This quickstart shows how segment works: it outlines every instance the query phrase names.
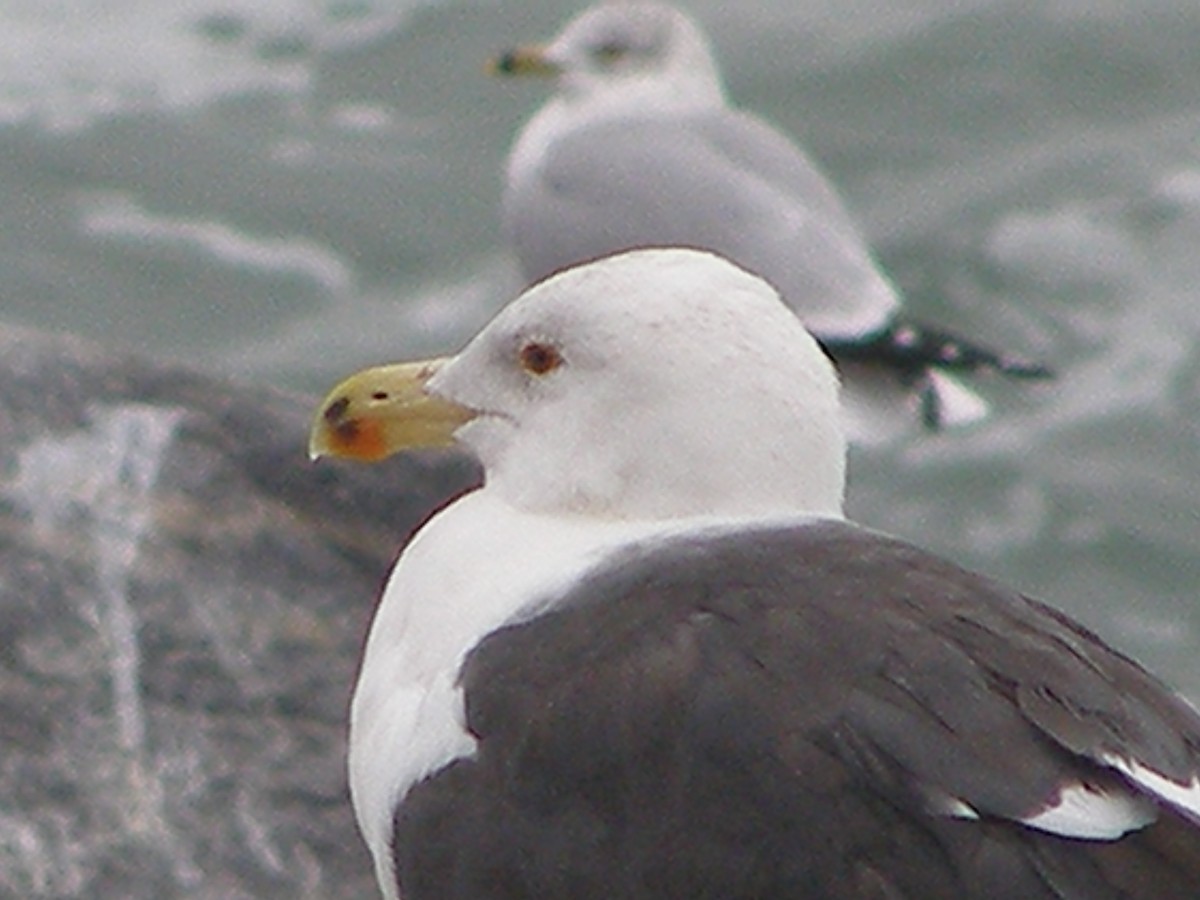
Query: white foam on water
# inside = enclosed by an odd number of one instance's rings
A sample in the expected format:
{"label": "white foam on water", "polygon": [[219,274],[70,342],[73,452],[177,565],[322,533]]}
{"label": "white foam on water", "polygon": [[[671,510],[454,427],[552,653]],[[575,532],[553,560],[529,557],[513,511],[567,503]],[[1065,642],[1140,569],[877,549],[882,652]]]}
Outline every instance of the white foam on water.
{"label": "white foam on water", "polygon": [[101,238],[184,249],[198,252],[225,266],[271,274],[295,274],[311,280],[330,294],[339,295],[351,289],[354,283],[353,269],[327,247],[305,238],[256,236],[217,221],[172,216],[152,213],[123,195],[113,194],[89,201],[81,213],[81,227],[87,234]]}
{"label": "white foam on water", "polygon": [[193,105],[249,89],[295,93],[309,87],[315,56],[319,52],[364,42],[396,27],[413,8],[429,0],[357,0],[353,3],[305,0],[0,0],[0,123],[33,119],[58,130],[73,130],[122,111]]}
{"label": "white foam on water", "polygon": [[497,256],[484,258],[461,279],[422,284],[399,299],[391,290],[368,290],[362,293],[348,292],[310,315],[284,323],[275,332],[265,335],[252,335],[223,354],[218,361],[222,371],[247,380],[271,380],[298,383],[310,379],[309,388],[314,391],[323,390],[330,379],[340,379],[353,367],[390,360],[446,354],[462,347],[519,288],[514,266],[510,258]]}

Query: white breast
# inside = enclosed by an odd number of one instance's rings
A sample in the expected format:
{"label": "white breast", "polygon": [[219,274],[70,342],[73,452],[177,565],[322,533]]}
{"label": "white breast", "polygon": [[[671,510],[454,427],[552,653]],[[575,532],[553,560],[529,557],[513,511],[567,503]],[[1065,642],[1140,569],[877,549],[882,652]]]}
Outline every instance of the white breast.
{"label": "white breast", "polygon": [[350,788],[359,826],[373,854],[380,882],[386,892],[393,883],[390,839],[394,806],[414,783],[454,759],[474,753],[475,742],[463,726],[463,699],[456,679],[464,656],[480,638],[563,588],[613,548],[656,533],[678,531],[682,523],[642,522],[602,522],[543,517],[519,512],[479,491],[449,506],[423,527],[401,556],[384,591],[368,640],[351,711],[349,759]]}

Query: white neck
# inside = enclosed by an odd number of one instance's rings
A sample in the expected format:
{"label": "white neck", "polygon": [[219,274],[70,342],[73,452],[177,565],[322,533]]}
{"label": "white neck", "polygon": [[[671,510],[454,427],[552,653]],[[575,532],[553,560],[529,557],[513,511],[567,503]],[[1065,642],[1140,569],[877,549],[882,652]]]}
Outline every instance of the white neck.
{"label": "white neck", "polygon": [[608,120],[635,118],[639,116],[661,120],[676,116],[686,116],[723,108],[725,100],[719,77],[710,59],[704,59],[702,64],[685,78],[641,77],[633,76],[607,81],[593,73],[573,73],[562,77],[557,94],[534,115],[522,131],[509,157],[507,165],[507,183],[511,186],[528,178],[540,164],[550,146],[560,137]]}
{"label": "white neck", "polygon": [[[618,546],[697,530],[728,528],[745,519],[701,516],[680,519],[623,521],[536,515],[516,510],[484,488],[460,499],[426,523],[403,552],[385,589],[369,635],[351,712],[349,760],[350,789],[359,826],[375,859],[376,871],[386,898],[394,898],[391,847],[392,816],[396,804],[413,784],[454,759],[473,754],[476,744],[464,727],[461,691],[456,679],[464,657],[482,636],[502,625],[536,614],[541,599],[553,597]],[[780,517],[799,521],[810,517],[796,515]]]}

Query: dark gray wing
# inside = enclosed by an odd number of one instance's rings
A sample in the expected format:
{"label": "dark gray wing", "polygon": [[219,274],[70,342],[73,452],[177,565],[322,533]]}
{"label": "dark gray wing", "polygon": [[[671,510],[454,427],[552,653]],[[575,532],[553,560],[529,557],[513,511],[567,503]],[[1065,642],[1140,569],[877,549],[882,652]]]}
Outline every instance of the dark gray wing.
{"label": "dark gray wing", "polygon": [[[397,863],[407,897],[850,898],[1200,897],[1200,829],[1176,808],[1108,763],[1128,759],[1182,789],[1200,772],[1200,726],[1194,713],[1152,677],[1062,615],[914,548],[848,525],[830,524],[687,541],[635,551],[602,567],[547,614],[491,634],[471,653],[463,672],[469,726],[481,741],[477,757],[458,761],[416,787],[396,812]],[[1098,804],[1102,815],[1130,815],[1129,834],[1106,841],[1068,837],[1025,824],[1084,786],[1130,804]]]}

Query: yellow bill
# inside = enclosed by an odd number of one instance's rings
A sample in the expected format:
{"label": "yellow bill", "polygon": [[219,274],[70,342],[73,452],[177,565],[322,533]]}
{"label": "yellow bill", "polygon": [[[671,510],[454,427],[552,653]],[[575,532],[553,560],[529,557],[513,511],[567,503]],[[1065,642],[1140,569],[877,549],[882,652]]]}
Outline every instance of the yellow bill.
{"label": "yellow bill", "polygon": [[522,75],[545,76],[552,76],[559,73],[560,67],[546,58],[544,46],[528,45],[504,51],[488,63],[487,70],[490,74],[500,76],[518,76]]}
{"label": "yellow bill", "polygon": [[406,449],[441,447],[451,445],[455,431],[474,416],[473,411],[426,392],[426,383],[449,359],[439,359],[371,368],[351,376],[336,386],[320,405],[310,432],[309,455],[314,460],[323,456],[339,457],[365,462],[375,462]]}

